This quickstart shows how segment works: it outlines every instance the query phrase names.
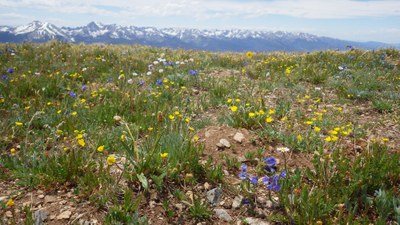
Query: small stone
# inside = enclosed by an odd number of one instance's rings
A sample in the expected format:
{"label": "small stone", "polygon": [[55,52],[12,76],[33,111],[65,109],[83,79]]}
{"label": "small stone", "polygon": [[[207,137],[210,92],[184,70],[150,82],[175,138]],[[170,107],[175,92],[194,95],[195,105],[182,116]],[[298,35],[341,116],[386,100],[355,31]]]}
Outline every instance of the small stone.
{"label": "small stone", "polygon": [[237,132],[233,137],[234,140],[239,143],[243,143],[242,142],[244,139],[245,138],[243,134],[239,132]]}
{"label": "small stone", "polygon": [[41,190],[39,190],[38,189],[37,194],[40,194],[38,195],[45,193]]}
{"label": "small stone", "polygon": [[58,201],[57,200],[57,198],[53,196],[48,195],[47,197],[46,195],[44,199],[45,203],[50,203]]}
{"label": "small stone", "polygon": [[40,225],[44,224],[44,223],[47,219],[48,218],[48,214],[45,210],[41,209],[39,210],[37,210],[34,214],[34,224],[36,225]]}
{"label": "small stone", "polygon": [[68,210],[66,211],[65,211],[60,214],[55,218],[58,220],[69,219],[71,217],[72,213],[72,212]]}
{"label": "small stone", "polygon": [[219,143],[221,143],[224,147],[229,148],[231,147],[231,145],[229,141],[225,139],[220,139]]}
{"label": "small stone", "polygon": [[237,209],[240,208],[243,198],[242,196],[236,196],[233,201],[232,203],[232,207],[233,209]]}
{"label": "small stone", "polygon": [[177,203],[176,205],[175,203],[175,207],[178,211],[182,212],[184,208],[183,204],[179,203]]}
{"label": "small stone", "polygon": [[248,217],[246,219],[245,217],[245,222],[250,225],[270,225],[270,223],[264,220],[258,218]]}
{"label": "small stone", "polygon": [[23,202],[22,205],[24,207],[31,207],[32,206],[32,202],[30,201],[26,201],[28,202]]}
{"label": "small stone", "polygon": [[229,171],[225,170],[223,170],[223,172],[225,176],[229,176],[230,175]]}
{"label": "small stone", "polygon": [[113,120],[117,123],[119,123],[122,119],[122,117],[117,115],[113,117]]}
{"label": "small stone", "polygon": [[220,202],[222,195],[222,189],[218,187],[216,188],[215,188],[207,192],[207,198],[210,204],[214,206],[218,205],[219,201]]}
{"label": "small stone", "polygon": [[156,202],[154,201],[150,201],[149,204],[150,208],[154,208],[156,204]]}
{"label": "small stone", "polygon": [[0,202],[4,202],[7,198],[7,196],[0,196]]}
{"label": "small stone", "polygon": [[223,220],[227,222],[228,222],[232,221],[232,217],[229,215],[225,209],[214,209],[214,211],[216,215],[218,218]]}
{"label": "small stone", "polygon": [[7,218],[12,218],[13,216],[12,212],[10,211],[6,211],[5,214]]}
{"label": "small stone", "polygon": [[226,209],[231,209],[232,207],[233,202],[232,199],[228,198],[226,199],[225,199],[222,206]]}
{"label": "small stone", "polygon": [[259,204],[263,205],[266,204],[267,200],[268,199],[264,196],[257,196],[256,200]]}
{"label": "small stone", "polygon": [[42,194],[37,197],[40,199],[46,198],[45,197],[45,195]]}
{"label": "small stone", "polygon": [[68,202],[65,200],[63,200],[59,202],[60,205],[64,205]]}
{"label": "small stone", "polygon": [[207,182],[205,182],[203,186],[205,190],[209,190],[211,187],[211,185]]}
{"label": "small stone", "polygon": [[217,149],[221,149],[225,147],[224,146],[222,143],[219,142],[215,145],[219,148]]}

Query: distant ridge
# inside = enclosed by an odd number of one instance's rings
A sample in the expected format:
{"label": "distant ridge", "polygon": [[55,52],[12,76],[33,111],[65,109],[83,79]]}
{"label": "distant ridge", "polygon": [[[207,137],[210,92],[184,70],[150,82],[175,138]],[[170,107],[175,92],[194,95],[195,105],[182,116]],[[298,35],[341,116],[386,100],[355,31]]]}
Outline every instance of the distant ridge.
{"label": "distant ridge", "polygon": [[106,25],[98,22],[91,22],[85,26],[77,27],[58,27],[50,23],[37,21],[34,21],[29,24],[15,27],[5,26],[0,26],[0,42],[11,42],[15,43],[30,42],[34,42],[39,43],[51,40],[57,40],[74,43],[86,43],[137,44],[149,45],[159,47],[166,47],[203,50],[212,51],[310,51],[332,49],[344,50],[348,46],[365,49],[373,49],[393,47],[399,47],[400,45],[393,45],[377,42],[358,42],[341,40],[327,37],[322,37],[305,33],[299,33],[279,31],[275,32],[234,29],[226,30],[217,30],[169,28],[160,29],[152,27],[120,26],[113,24]]}

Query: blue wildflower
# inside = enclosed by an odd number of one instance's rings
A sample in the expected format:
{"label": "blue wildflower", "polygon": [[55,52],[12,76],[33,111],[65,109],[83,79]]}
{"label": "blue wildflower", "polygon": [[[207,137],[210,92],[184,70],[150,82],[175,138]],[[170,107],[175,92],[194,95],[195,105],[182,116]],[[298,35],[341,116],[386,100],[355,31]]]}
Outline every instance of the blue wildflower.
{"label": "blue wildflower", "polygon": [[268,157],[264,159],[265,162],[267,166],[272,167],[276,166],[277,160],[275,158],[271,157]]}
{"label": "blue wildflower", "polygon": [[139,86],[143,86],[145,82],[144,80],[140,80],[138,84]]}
{"label": "blue wildflower", "polygon": [[156,81],[156,85],[160,85],[164,82],[160,79],[159,79]]}
{"label": "blue wildflower", "polygon": [[83,91],[87,90],[88,86],[84,84],[83,86],[82,84],[82,91]]}
{"label": "blue wildflower", "polygon": [[253,176],[249,178],[249,180],[253,185],[257,185],[258,181],[258,178],[255,176]]}
{"label": "blue wildflower", "polygon": [[12,68],[8,68],[7,71],[7,73],[11,74],[14,73],[14,69]]}
{"label": "blue wildflower", "polygon": [[194,76],[198,75],[198,71],[196,70],[189,70],[189,74],[193,76]]}
{"label": "blue wildflower", "polygon": [[244,172],[242,172],[239,174],[239,178],[242,180],[245,180],[247,178],[247,174],[244,170]]}
{"label": "blue wildflower", "polygon": [[244,205],[248,205],[252,202],[248,199],[244,198],[244,200],[243,198],[241,203]]}
{"label": "blue wildflower", "polygon": [[1,79],[6,81],[10,79],[9,78],[7,75],[3,75],[1,78]]}
{"label": "blue wildflower", "polygon": [[244,64],[244,66],[248,66],[249,64],[249,62],[245,61]]}
{"label": "blue wildflower", "polygon": [[247,165],[243,163],[242,162],[241,168],[242,172],[246,172],[247,170]]}
{"label": "blue wildflower", "polygon": [[262,178],[262,181],[265,186],[267,186],[270,182],[270,178],[267,176],[266,176]]}
{"label": "blue wildflower", "polygon": [[287,177],[287,173],[286,170],[283,170],[280,175],[282,178],[286,178]]}
{"label": "blue wildflower", "polygon": [[75,93],[71,91],[68,92],[71,97],[76,98],[77,97],[76,93]]}

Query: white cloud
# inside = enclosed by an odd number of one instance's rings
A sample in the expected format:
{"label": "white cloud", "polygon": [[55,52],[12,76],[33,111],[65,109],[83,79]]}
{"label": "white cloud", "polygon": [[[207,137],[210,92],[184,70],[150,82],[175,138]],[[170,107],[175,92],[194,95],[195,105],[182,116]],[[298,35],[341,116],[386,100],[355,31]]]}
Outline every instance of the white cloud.
{"label": "white cloud", "polygon": [[[138,0],[133,0],[128,2],[123,0],[88,0],[84,1],[80,0],[21,0],[17,1],[5,0],[1,0],[0,6],[15,8],[19,8],[24,7],[45,9],[53,11],[69,13],[87,13],[99,15],[110,15],[118,17],[118,14],[111,10],[106,10],[107,7],[114,8],[120,8],[121,17],[126,14],[140,16],[154,16],[158,17],[175,16],[191,16],[198,19],[220,18],[236,16],[251,17],[255,17],[267,15],[282,15],[302,18],[323,19],[366,17],[395,16],[400,16],[400,1],[391,0],[373,1],[338,0],[334,1],[316,0],[245,1],[214,0],[195,0],[191,1],[187,0],[150,0],[146,1]],[[102,9],[96,8],[96,6],[104,6]]]}

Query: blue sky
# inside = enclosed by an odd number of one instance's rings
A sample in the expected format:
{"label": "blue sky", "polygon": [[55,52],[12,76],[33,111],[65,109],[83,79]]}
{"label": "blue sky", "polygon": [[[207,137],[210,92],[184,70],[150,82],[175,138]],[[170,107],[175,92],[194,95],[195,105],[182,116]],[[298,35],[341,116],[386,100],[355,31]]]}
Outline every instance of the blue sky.
{"label": "blue sky", "polygon": [[101,22],[107,24],[164,27],[199,28],[214,29],[229,29],[233,28],[275,31],[279,30],[297,32],[305,32],[322,36],[326,36],[348,40],[361,41],[377,41],[389,43],[400,43],[400,0],[250,0],[133,0],[129,1],[119,0],[0,0],[0,24],[13,26],[26,24],[34,20],[50,22],[58,26],[81,26],[93,21]]}

